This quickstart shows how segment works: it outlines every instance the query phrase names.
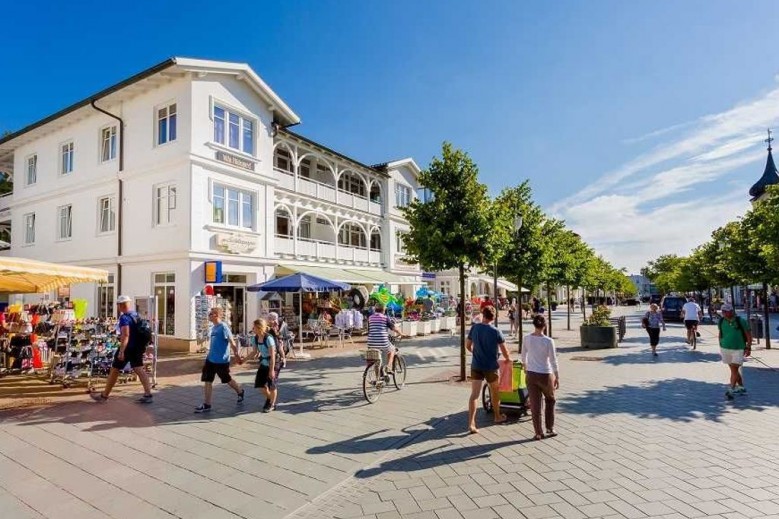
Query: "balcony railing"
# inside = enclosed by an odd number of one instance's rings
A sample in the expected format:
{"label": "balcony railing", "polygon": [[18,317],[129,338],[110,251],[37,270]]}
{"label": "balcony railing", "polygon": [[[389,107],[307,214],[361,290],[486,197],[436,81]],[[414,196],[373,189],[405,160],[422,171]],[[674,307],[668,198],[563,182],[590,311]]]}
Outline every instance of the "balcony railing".
{"label": "balcony railing", "polygon": [[[298,177],[298,188],[297,192],[310,196],[317,199],[323,200],[364,212],[376,215],[381,215],[381,204],[370,200],[366,197],[359,195],[339,190],[334,186],[303,177]],[[289,191],[296,192],[294,186],[294,178],[291,172],[277,168],[274,168],[279,175],[279,187]]]}
{"label": "balcony railing", "polygon": [[297,249],[295,249],[294,240],[290,237],[277,235],[275,239],[275,249],[277,254],[283,256],[298,257],[327,262],[340,261],[355,263],[381,264],[381,251],[355,247],[324,241],[302,238],[297,238]]}

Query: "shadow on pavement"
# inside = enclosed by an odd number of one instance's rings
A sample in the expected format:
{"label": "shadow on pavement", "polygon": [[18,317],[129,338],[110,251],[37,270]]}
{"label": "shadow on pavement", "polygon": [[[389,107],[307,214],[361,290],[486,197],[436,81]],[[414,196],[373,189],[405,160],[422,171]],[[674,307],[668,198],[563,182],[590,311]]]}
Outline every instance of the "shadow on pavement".
{"label": "shadow on pavement", "polygon": [[589,390],[577,395],[560,398],[558,404],[560,412],[593,416],[612,414],[628,414],[647,419],[666,419],[681,422],[691,422],[702,418],[708,420],[718,422],[733,409],[743,410],[762,411],[779,406],[779,383],[773,370],[769,368],[744,367],[743,371],[745,383],[749,389],[749,395],[739,396],[733,401],[726,400],[724,396],[727,378],[727,370],[723,365],[722,374],[723,383],[718,383],[678,378],[656,381],[641,385],[625,385]]}
{"label": "shadow on pavement", "polygon": [[[411,472],[479,459],[489,458],[492,452],[508,446],[514,446],[535,440],[529,438],[486,443],[472,443],[457,446],[450,440],[438,446],[411,453],[402,457],[390,459],[357,472],[354,477],[364,479],[372,478],[386,472]],[[401,448],[407,448],[424,442],[468,437],[469,433],[463,430],[467,420],[467,412],[463,412],[438,419],[433,419],[434,423],[433,428],[413,436],[403,444]],[[489,423],[479,424],[480,428],[492,427]],[[504,427],[499,424],[495,427]]]}
{"label": "shadow on pavement", "polygon": [[[199,374],[193,376],[182,385],[180,378],[167,385],[163,378],[154,394],[154,403],[145,406],[134,402],[143,390],[139,383],[130,388],[120,385],[107,403],[94,402],[85,394],[77,401],[49,402],[44,406],[33,408],[20,408],[1,411],[2,420],[12,420],[21,425],[40,425],[49,423],[86,424],[85,431],[101,431],[121,427],[137,428],[174,423],[200,423],[260,412],[265,399],[253,385],[255,365],[245,365],[241,367],[233,366],[231,370],[246,392],[245,403],[236,404],[236,395],[232,390],[216,381],[214,388],[213,410],[207,414],[194,414],[194,408],[203,400],[203,385],[199,383]],[[290,362],[280,375],[278,413],[298,414],[356,408],[368,405],[362,397],[361,385],[364,363],[356,352],[347,355],[316,359],[304,362]],[[413,381],[414,367],[439,362],[433,358],[420,358],[413,356],[409,366],[409,382]]]}
{"label": "shadow on pavement", "polygon": [[699,349],[694,351],[687,347],[663,348],[662,341],[657,349],[658,357],[653,356],[648,342],[641,351],[635,351],[628,354],[606,356],[602,359],[604,363],[616,366],[628,364],[647,364],[672,363],[721,362],[721,357],[719,353],[706,352]]}

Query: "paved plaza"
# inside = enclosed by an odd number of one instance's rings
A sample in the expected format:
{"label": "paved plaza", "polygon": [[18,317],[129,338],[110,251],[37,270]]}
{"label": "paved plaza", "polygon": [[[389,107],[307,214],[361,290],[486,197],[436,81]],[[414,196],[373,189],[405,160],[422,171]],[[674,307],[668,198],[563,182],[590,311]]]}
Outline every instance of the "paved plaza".
{"label": "paved plaza", "polygon": [[[558,396],[558,437],[534,442],[528,418],[494,427],[480,411],[480,435],[465,435],[467,386],[447,381],[457,366],[457,338],[446,336],[409,341],[404,350],[410,366],[409,383],[403,391],[390,390],[374,405],[366,404],[359,389],[362,363],[356,352],[335,352],[334,356],[293,364],[283,375],[278,412],[259,413],[263,400],[255,392],[239,407],[231,391],[217,386],[214,412],[208,417],[191,413],[203,393],[196,375],[182,385],[161,387],[152,406],[137,406],[128,393],[107,403],[69,402],[37,409],[2,411],[0,426],[0,518],[180,517],[185,518],[445,518],[724,517],[779,517],[779,392],[777,352],[757,349],[744,370],[749,394],[729,403],[724,398],[726,368],[719,363],[714,326],[703,326],[700,350],[692,353],[682,341],[682,326],[674,325],[662,336],[659,357],[651,357],[638,312],[627,309],[629,332],[618,350],[586,351],[577,346],[577,331],[566,332],[564,313],[558,312],[554,322],[561,362],[561,386]],[[241,383],[250,385],[254,375],[248,368],[237,376]]]}

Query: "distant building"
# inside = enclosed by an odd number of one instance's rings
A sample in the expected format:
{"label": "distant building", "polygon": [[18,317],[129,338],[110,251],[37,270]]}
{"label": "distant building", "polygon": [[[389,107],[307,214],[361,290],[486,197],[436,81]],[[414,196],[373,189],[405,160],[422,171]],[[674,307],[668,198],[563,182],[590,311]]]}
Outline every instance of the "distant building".
{"label": "distant building", "polygon": [[629,278],[636,288],[639,297],[648,297],[653,294],[657,292],[653,283],[645,276],[638,274],[635,274],[628,276]]}

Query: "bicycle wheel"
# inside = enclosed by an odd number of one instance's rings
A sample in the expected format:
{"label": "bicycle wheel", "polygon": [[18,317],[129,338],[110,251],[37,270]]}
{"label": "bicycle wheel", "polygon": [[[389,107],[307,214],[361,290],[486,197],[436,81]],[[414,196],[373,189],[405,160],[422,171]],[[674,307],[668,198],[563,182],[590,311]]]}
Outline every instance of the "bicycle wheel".
{"label": "bicycle wheel", "polygon": [[405,359],[397,352],[393,360],[393,374],[392,374],[394,386],[399,390],[403,388],[405,384],[407,372]]}
{"label": "bicycle wheel", "polygon": [[383,390],[384,385],[384,381],[379,372],[379,363],[371,363],[366,366],[363,376],[363,393],[366,400],[370,403],[376,402],[379,398]]}
{"label": "bicycle wheel", "polygon": [[483,409],[488,413],[492,413],[492,407],[491,392],[488,384],[484,384],[482,392],[482,401]]}

